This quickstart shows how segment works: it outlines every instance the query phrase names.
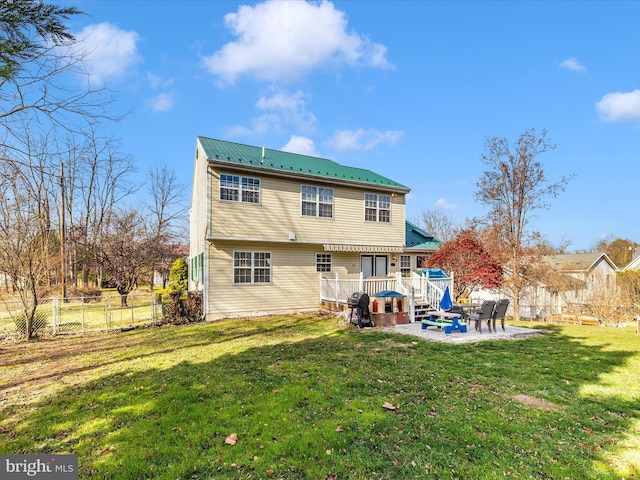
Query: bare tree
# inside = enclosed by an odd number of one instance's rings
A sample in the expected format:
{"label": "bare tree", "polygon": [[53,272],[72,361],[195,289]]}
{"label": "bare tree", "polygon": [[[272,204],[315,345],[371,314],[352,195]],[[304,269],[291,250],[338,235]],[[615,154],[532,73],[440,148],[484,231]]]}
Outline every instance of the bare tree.
{"label": "bare tree", "polygon": [[186,237],[185,233],[188,222],[187,213],[187,199],[186,194],[188,190],[185,184],[179,180],[174,170],[162,164],[150,167],[147,172],[149,181],[148,192],[150,201],[144,206],[151,214],[150,222],[155,246],[152,252],[156,254],[150,256],[150,288],[153,289],[154,280],[153,275],[154,270],[160,270],[163,276],[163,286],[166,286],[166,280],[171,266],[176,257],[174,245],[183,241]]}
{"label": "bare tree", "polygon": [[23,172],[14,165],[7,163],[0,165],[0,187],[2,194],[0,198],[0,269],[9,279],[22,304],[22,313],[14,319],[19,330],[29,339],[33,336],[37,323],[37,311],[40,290],[46,277],[52,256],[56,255],[57,236],[55,232],[47,228],[41,216],[43,206],[32,193],[30,179],[26,178]]}
{"label": "bare tree", "polygon": [[[85,63],[87,52],[82,50],[82,42],[75,39],[62,22],[71,16],[83,13],[73,7],[63,8],[45,4],[36,0],[0,1],[0,144],[1,149],[0,161],[20,162],[20,154],[26,154],[24,147],[28,142],[24,135],[23,125],[31,125],[32,132],[38,125],[45,132],[50,132],[56,127],[63,131],[79,132],[98,121],[108,119],[114,120],[119,117],[106,113],[106,107],[114,101],[105,88],[92,88],[88,82],[83,86],[80,82],[82,77],[86,78]],[[77,84],[68,83],[77,78]]]}
{"label": "bare tree", "polygon": [[137,285],[142,276],[148,271],[149,253],[153,247],[152,236],[145,221],[135,209],[122,212],[114,213],[108,232],[102,239],[101,246],[101,264],[105,271],[116,286],[117,291],[121,296],[121,306],[127,306],[127,296]]}
{"label": "bare tree", "polygon": [[549,199],[555,197],[564,190],[571,177],[562,177],[556,182],[550,182],[537,156],[555,148],[546,138],[545,130],[538,136],[533,129],[525,131],[511,146],[506,138],[491,137],[487,139],[482,159],[488,168],[477,185],[476,199],[490,208],[487,218],[496,240],[496,249],[503,252],[503,257],[506,261],[506,269],[505,288],[509,290],[513,298],[515,319],[519,319],[519,305],[521,296],[526,285],[527,269],[536,258],[536,253],[533,247],[540,237],[530,226],[537,210],[550,208]]}
{"label": "bare tree", "polygon": [[[114,210],[120,204],[139,189],[130,179],[136,167],[130,157],[119,153],[120,143],[113,138],[100,136],[97,128],[92,128],[84,135],[67,135],[64,146],[60,148],[59,162],[65,165],[66,214],[68,218],[70,251],[74,260],[73,276],[80,276],[84,285],[88,284],[90,270],[98,268],[99,248],[101,237],[107,233]],[[100,287],[100,272],[97,270],[97,283]]]}
{"label": "bare tree", "polygon": [[431,209],[422,212],[421,219],[425,230],[440,240],[444,242],[450,241],[457,236],[461,229],[450,213],[439,210]]}

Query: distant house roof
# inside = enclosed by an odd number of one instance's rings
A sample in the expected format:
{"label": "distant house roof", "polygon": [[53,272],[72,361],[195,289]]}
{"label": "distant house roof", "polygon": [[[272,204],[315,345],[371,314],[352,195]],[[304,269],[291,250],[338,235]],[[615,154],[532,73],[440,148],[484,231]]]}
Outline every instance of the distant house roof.
{"label": "distant house roof", "polygon": [[275,174],[299,175],[350,184],[359,183],[372,186],[383,187],[402,193],[407,193],[411,190],[403,185],[369,170],[341,165],[331,160],[293,153],[236,143],[198,136],[197,140],[203,148],[209,162],[232,166],[265,171]]}
{"label": "distant house roof", "polygon": [[432,235],[428,233],[409,221],[406,221],[405,228],[406,228],[405,241],[405,247],[409,250],[436,250],[441,246],[442,242]]}
{"label": "distant house roof", "polygon": [[623,270],[625,271],[634,270],[640,270],[640,255],[636,255],[627,266],[625,266]]}
{"label": "distant house roof", "polygon": [[616,266],[605,253],[585,253],[567,254],[549,255],[544,257],[544,259],[553,270],[565,272],[583,272],[591,270],[602,258],[615,270],[617,270]]}

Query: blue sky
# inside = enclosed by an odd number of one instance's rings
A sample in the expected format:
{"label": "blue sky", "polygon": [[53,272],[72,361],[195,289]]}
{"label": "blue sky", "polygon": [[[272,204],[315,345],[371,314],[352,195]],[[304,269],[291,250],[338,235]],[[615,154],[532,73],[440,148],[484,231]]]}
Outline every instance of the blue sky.
{"label": "blue sky", "polygon": [[135,158],[142,174],[150,164],[163,163],[173,167],[185,184],[191,185],[195,140],[198,135],[330,158],[342,164],[370,169],[408,186],[407,217],[412,220],[428,209],[443,209],[459,221],[486,213],[486,208],[473,200],[484,166],[480,159],[488,136],[505,137],[513,141],[526,129],[546,130],[556,149],[539,156],[551,180],[575,174],[564,193],[552,200],[551,210],[538,212],[533,224],[553,245],[569,240],[571,249],[588,249],[601,239],[620,237],[640,242],[639,201],[640,153],[640,2],[468,1],[337,1],[333,2],[269,1],[256,3],[217,1],[90,1],[55,2],[61,5],[75,5],[87,14],[70,19],[70,30],[91,49],[89,68],[95,85],[105,85],[115,93],[114,112],[130,112],[122,122],[108,126],[113,135],[122,140],[122,150]]}

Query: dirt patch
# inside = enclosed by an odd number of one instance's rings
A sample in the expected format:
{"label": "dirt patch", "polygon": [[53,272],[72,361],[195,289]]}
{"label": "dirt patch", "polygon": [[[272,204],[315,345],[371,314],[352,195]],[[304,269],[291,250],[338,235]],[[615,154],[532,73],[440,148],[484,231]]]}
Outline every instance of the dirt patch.
{"label": "dirt patch", "polygon": [[551,402],[532,396],[524,394],[520,394],[513,397],[516,400],[528,406],[536,408],[543,410],[559,410],[560,408],[555,404]]}

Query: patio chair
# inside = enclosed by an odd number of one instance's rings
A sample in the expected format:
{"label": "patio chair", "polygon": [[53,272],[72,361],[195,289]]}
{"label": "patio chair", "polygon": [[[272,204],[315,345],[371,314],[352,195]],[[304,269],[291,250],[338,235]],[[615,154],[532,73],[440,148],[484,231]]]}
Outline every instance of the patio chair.
{"label": "patio chair", "polygon": [[503,332],[505,329],[504,325],[504,321],[506,313],[510,300],[508,299],[500,299],[496,304],[493,313],[492,317],[493,331],[496,332],[496,320],[500,320]]}
{"label": "patio chair", "polygon": [[492,300],[484,300],[482,304],[479,309],[469,315],[468,322],[475,321],[475,328],[482,334],[482,321],[486,319],[490,332],[491,330],[491,326],[490,322],[493,314],[493,312],[496,302]]}

